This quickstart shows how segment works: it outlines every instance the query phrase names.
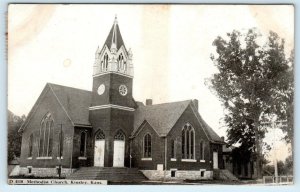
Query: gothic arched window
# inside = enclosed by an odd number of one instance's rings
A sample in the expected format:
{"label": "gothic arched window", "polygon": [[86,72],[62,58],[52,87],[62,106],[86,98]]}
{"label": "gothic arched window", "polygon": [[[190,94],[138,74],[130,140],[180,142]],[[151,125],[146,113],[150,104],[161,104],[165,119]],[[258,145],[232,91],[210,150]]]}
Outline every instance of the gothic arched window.
{"label": "gothic arched window", "polygon": [[52,152],[53,136],[53,129],[54,123],[51,113],[47,113],[42,120],[39,134],[39,151],[38,156],[41,157],[45,157],[52,156]]}
{"label": "gothic arched window", "polygon": [[80,138],[80,156],[82,157],[86,157],[86,147],[87,137],[87,133],[83,131],[82,133],[81,131]]}
{"label": "gothic arched window", "polygon": [[205,149],[205,145],[204,141],[200,141],[200,160],[204,160]]}
{"label": "gothic arched window", "polygon": [[103,71],[107,71],[108,67],[108,55],[106,52],[103,58],[103,62],[101,62],[102,68],[101,66],[102,70]]}
{"label": "gothic arched window", "polygon": [[101,130],[100,130],[96,133],[95,140],[104,140],[105,139],[105,135],[103,131]]}
{"label": "gothic arched window", "polygon": [[151,136],[150,134],[146,134],[144,137],[143,143],[144,145],[144,151],[143,155],[144,154],[143,156],[146,158],[150,158],[152,157],[151,154],[151,143],[152,145],[151,140]]}
{"label": "gothic arched window", "polygon": [[122,54],[123,53],[121,53],[118,58],[118,71],[124,71],[125,70],[124,67],[124,58]]}
{"label": "gothic arched window", "polygon": [[182,130],[182,159],[195,159],[195,143],[194,145],[195,139],[195,132],[193,127],[188,123],[186,124],[185,124]]}
{"label": "gothic arched window", "polygon": [[28,157],[32,157],[33,147],[33,134],[31,134],[29,138],[29,145],[28,143],[29,148]]}
{"label": "gothic arched window", "polygon": [[114,140],[125,140],[125,136],[123,132],[120,130],[119,130],[114,137]]}

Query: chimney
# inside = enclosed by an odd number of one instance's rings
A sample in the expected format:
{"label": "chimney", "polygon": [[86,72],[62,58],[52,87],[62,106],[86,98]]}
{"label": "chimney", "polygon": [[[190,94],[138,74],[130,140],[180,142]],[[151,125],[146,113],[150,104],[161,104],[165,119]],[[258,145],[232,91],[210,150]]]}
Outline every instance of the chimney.
{"label": "chimney", "polygon": [[151,105],[152,105],[152,99],[146,99],[146,106]]}
{"label": "chimney", "polygon": [[193,101],[193,103],[197,110],[198,110],[198,100],[196,99],[191,100]]}

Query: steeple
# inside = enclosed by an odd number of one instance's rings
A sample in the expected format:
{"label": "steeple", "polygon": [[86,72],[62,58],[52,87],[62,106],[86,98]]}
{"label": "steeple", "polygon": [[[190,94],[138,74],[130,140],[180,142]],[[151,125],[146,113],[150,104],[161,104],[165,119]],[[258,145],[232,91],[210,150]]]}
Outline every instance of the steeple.
{"label": "steeple", "polygon": [[132,78],[133,74],[132,55],[132,54],[128,52],[123,41],[119,27],[117,19],[117,16],[115,16],[114,22],[109,33],[103,46],[102,49],[97,48],[95,59],[94,72],[94,76],[97,75],[101,75],[102,73],[113,72],[120,73],[131,76]]}
{"label": "steeple", "polygon": [[115,16],[114,24],[113,25],[107,38],[105,42],[105,44],[112,52],[114,48],[115,49],[116,49],[117,52],[123,45],[126,51],[127,51],[124,44],[120,31],[117,19],[117,16]]}

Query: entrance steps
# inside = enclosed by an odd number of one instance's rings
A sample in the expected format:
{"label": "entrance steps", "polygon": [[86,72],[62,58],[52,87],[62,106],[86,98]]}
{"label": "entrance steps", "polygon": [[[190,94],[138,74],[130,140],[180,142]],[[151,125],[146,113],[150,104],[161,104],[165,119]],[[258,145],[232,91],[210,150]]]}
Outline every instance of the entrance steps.
{"label": "entrance steps", "polygon": [[225,169],[214,169],[213,172],[213,178],[219,180],[223,180],[238,181],[238,178],[232,174],[229,170]]}
{"label": "entrance steps", "polygon": [[137,168],[126,168],[106,167],[82,167],[67,177],[66,179],[81,180],[106,180],[109,182],[118,182],[116,183],[131,182],[138,183],[143,181],[148,180]]}

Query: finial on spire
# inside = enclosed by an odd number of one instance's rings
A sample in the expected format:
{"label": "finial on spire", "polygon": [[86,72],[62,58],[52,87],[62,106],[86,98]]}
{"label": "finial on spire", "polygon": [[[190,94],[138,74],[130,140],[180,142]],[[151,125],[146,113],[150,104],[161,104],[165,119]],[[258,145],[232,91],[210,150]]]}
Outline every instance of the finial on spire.
{"label": "finial on spire", "polygon": [[117,21],[117,14],[115,14],[115,18],[114,23],[115,24],[119,23]]}

